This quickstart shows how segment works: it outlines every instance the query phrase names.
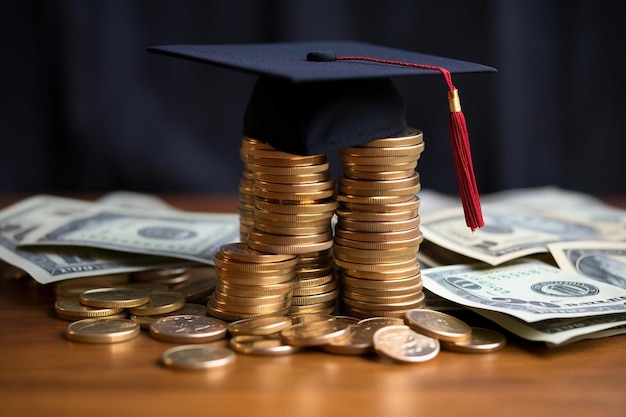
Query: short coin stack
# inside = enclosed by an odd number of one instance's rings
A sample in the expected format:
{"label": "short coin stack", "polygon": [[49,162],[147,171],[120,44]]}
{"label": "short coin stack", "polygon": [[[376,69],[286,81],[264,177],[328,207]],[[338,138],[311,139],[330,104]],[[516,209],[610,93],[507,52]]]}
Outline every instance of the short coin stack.
{"label": "short coin stack", "polygon": [[335,231],[334,255],[336,264],[342,270],[342,299],[347,313],[357,317],[383,316],[388,317],[402,317],[406,311],[421,307],[424,299],[419,264],[415,255],[423,238],[419,228],[419,200],[415,195],[420,189],[419,175],[415,171],[419,157],[424,148],[422,132],[408,127],[404,132],[392,137],[371,141],[360,146],[343,149],[340,154],[343,171],[336,197],[341,206],[337,211],[338,221]]}
{"label": "short coin stack", "polygon": [[[252,138],[244,137],[242,142],[241,157],[244,162],[244,170],[240,187],[240,203],[241,231],[248,230],[247,242],[249,247],[257,251],[270,254],[286,254],[299,255],[300,261],[295,271],[300,282],[293,295],[290,314],[309,312],[329,312],[334,309],[338,293],[334,272],[334,260],[331,249],[333,245],[331,221],[338,204],[334,198],[335,182],[330,176],[329,165],[326,155],[302,156],[279,151],[267,144]],[[254,204],[251,221],[248,211],[251,188]]]}
{"label": "short coin stack", "polygon": [[335,309],[339,291],[337,281],[335,277],[334,259],[331,248],[323,251],[309,253],[300,255],[296,273],[298,281],[298,284],[293,294],[292,303],[289,314],[294,315],[306,313],[332,313]]}
{"label": "short coin stack", "polygon": [[215,290],[209,299],[207,308],[210,315],[224,320],[231,321],[271,314],[286,314],[290,308],[293,291],[297,284],[296,275],[297,256],[289,254],[271,254],[257,251],[248,247],[247,243],[239,242],[222,246],[214,259],[218,280]]}

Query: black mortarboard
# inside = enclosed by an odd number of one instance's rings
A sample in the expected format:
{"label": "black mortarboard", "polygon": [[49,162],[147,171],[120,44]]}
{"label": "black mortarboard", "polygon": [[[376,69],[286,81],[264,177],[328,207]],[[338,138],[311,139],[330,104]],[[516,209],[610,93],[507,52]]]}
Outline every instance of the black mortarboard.
{"label": "black mortarboard", "polygon": [[[407,127],[404,101],[390,79],[395,77],[436,74],[438,70],[445,78],[450,91],[449,95],[451,114],[462,114],[456,90],[451,82],[450,73],[492,72],[496,69],[483,65],[359,42],[343,41],[308,42],[219,45],[170,45],[149,47],[149,51],[250,73],[259,76],[243,117],[243,134],[268,143],[282,151],[305,155],[327,153],[400,133]],[[458,152],[470,154],[467,143],[456,144],[452,147],[463,148],[454,152],[458,177],[471,175],[469,190],[467,184],[459,184],[468,222],[472,229],[483,226],[470,157],[458,160]],[[480,219],[468,219],[468,205],[476,205]],[[461,129],[451,126],[451,135],[463,135],[467,138],[463,119]],[[473,194],[476,201],[465,201],[464,196]]]}

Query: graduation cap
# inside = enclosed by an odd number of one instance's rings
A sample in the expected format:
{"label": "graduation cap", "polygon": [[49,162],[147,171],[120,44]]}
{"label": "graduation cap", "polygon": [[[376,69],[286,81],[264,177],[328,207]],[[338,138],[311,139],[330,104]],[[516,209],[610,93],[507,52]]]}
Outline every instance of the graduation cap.
{"label": "graduation cap", "polygon": [[461,108],[457,90],[452,83],[451,73],[494,72],[493,68],[479,64],[359,42],[345,41],[322,42],[298,42],[216,45],[168,45],[149,47],[148,51],[250,73],[258,77],[243,118],[243,134],[268,143],[280,151],[304,155],[328,153],[398,134],[407,127],[404,101],[391,80],[396,77],[441,74],[447,84],[450,113],[450,129],[455,167],[467,225],[473,230],[484,225],[473,169],[465,120]]}

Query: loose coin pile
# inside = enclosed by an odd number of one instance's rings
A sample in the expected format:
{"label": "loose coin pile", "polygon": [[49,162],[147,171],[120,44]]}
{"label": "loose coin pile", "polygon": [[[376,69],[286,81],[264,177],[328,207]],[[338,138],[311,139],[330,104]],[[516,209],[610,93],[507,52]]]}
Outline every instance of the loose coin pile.
{"label": "loose coin pile", "polygon": [[408,127],[404,132],[392,137],[372,141],[356,147],[347,148],[340,151],[343,174],[339,181],[337,199],[340,205],[337,211],[338,222],[335,231],[334,257],[336,265],[341,269],[342,299],[346,312],[357,317],[402,317],[406,311],[421,307],[424,301],[419,264],[415,255],[423,238],[419,228],[419,200],[415,195],[420,189],[419,175],[415,171],[419,157],[424,148],[422,132]]}
{"label": "loose coin pile", "polygon": [[277,314],[287,314],[290,308],[294,289],[297,285],[296,268],[298,261],[297,255],[285,254],[275,254],[260,252],[250,248],[247,243],[239,242],[222,246],[214,259],[218,282],[215,290],[209,299],[207,307],[211,315],[230,321],[259,316]]}

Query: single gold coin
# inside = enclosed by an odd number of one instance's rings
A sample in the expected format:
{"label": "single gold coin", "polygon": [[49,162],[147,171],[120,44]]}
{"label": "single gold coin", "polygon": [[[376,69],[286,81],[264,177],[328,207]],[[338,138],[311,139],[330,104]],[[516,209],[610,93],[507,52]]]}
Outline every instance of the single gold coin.
{"label": "single gold coin", "polygon": [[385,271],[366,271],[354,269],[347,270],[343,270],[342,273],[344,277],[349,277],[377,281],[393,281],[413,277],[420,273],[420,268],[419,263],[403,269],[393,269]]}
{"label": "single gold coin", "polygon": [[376,233],[380,233],[411,230],[420,226],[420,215],[409,219],[389,221],[365,221],[358,219],[349,219],[341,217],[338,218],[337,227],[338,227],[344,230],[349,230],[359,232]]}
{"label": "single gold coin", "polygon": [[276,333],[292,325],[292,318],[288,316],[264,316],[253,318],[240,320],[233,322],[228,325],[228,331],[230,335],[244,335],[265,336]]}
{"label": "single gold coin", "polygon": [[423,283],[419,281],[419,284],[405,287],[377,289],[358,287],[343,283],[343,289],[348,293],[357,293],[364,297],[391,297],[415,295],[421,293],[423,289]]}
{"label": "single gold coin", "polygon": [[306,192],[280,192],[262,189],[255,186],[254,191],[255,198],[260,198],[278,201],[285,203],[300,204],[316,203],[315,202],[333,197],[335,190],[334,189],[326,189],[318,191]]}
{"label": "single gold coin", "polygon": [[391,180],[395,180],[407,178],[412,176],[415,172],[415,168],[411,168],[407,169],[391,171],[361,171],[355,165],[355,169],[343,169],[343,175],[347,178],[358,180],[372,180],[376,181]]}
{"label": "single gold coin", "polygon": [[414,255],[407,259],[403,259],[397,262],[391,261],[388,263],[364,264],[365,263],[348,262],[338,258],[335,259],[336,265],[347,270],[356,270],[372,272],[379,272],[403,270],[417,266],[417,261]]}
{"label": "single gold coin", "polygon": [[336,289],[338,285],[337,281],[333,280],[321,285],[313,286],[304,286],[294,289],[293,294],[294,297],[317,295],[327,293]]}
{"label": "single gold coin", "polygon": [[231,348],[238,353],[253,355],[274,356],[291,354],[296,352],[302,348],[284,343],[281,339],[268,337],[257,335],[236,335],[231,338],[229,342]]}
{"label": "single gold coin", "polygon": [[386,242],[396,240],[407,240],[417,238],[423,238],[422,234],[418,226],[410,229],[388,232],[369,232],[353,231],[340,228],[335,228],[335,233],[338,237],[349,240],[367,242]]}
{"label": "single gold coin", "polygon": [[290,193],[315,193],[335,188],[335,180],[333,179],[309,183],[299,183],[295,184],[291,183],[276,183],[267,181],[263,181],[257,178],[254,182],[255,190],[260,189],[267,192]]}
{"label": "single gold coin", "polygon": [[175,315],[192,315],[207,316],[207,311],[206,306],[200,304],[192,303],[186,303],[183,307],[173,312],[156,315],[148,316],[135,315],[131,314],[129,318],[140,325],[141,329],[148,330],[151,324],[156,321],[164,317]]}
{"label": "single gold coin", "polygon": [[275,244],[260,242],[248,239],[248,242],[250,246],[258,250],[271,252],[275,253],[298,254],[312,252],[310,251],[325,250],[333,247],[333,240],[331,239],[321,242],[316,243],[298,244],[297,243]]}
{"label": "single gold coin", "polygon": [[186,302],[186,299],[184,295],[180,293],[168,291],[169,292],[156,292],[150,293],[150,298],[149,302],[140,306],[130,308],[129,310],[130,314],[148,316],[169,313],[178,310],[184,306]]}
{"label": "single gold coin", "polygon": [[400,154],[394,154],[390,149],[392,148],[376,148],[376,150],[380,149],[384,149],[392,153],[389,155],[375,155],[375,153],[369,152],[365,155],[348,154],[347,152],[340,153],[340,157],[342,164],[357,165],[357,166],[364,165],[364,166],[371,165],[390,165],[406,163],[411,163],[418,160],[421,153],[424,149],[423,143],[414,147],[407,147],[411,151],[407,151]]}
{"label": "single gold coin", "polygon": [[274,263],[286,261],[290,261],[296,258],[296,255],[273,254],[256,251],[252,249],[245,243],[238,242],[236,243],[232,243],[221,246],[219,253],[224,261],[229,261],[233,260],[242,262],[255,263]]}
{"label": "single gold coin", "polygon": [[130,340],[138,336],[140,332],[140,326],[131,320],[125,319],[103,318],[92,318],[76,321],[71,323],[67,326],[65,334],[69,340],[86,343],[115,343]]}
{"label": "single gold coin", "polygon": [[322,314],[320,313],[331,314],[335,314],[336,300],[331,300],[331,301],[313,304],[305,305],[291,305],[288,312],[289,315],[295,315],[311,313],[315,313]]}
{"label": "single gold coin", "polygon": [[399,189],[415,186],[420,184],[420,178],[418,173],[414,172],[410,177],[393,180],[383,180],[379,181],[373,180],[356,180],[343,176],[339,177],[339,185],[348,189],[380,190]]}
{"label": "single gold coin", "polygon": [[331,230],[331,225],[329,220],[327,220],[318,225],[309,225],[302,223],[298,225],[291,225],[283,223],[283,225],[271,224],[267,224],[266,222],[258,221],[254,221],[254,229],[263,232],[275,235],[288,236],[307,236],[313,234],[319,234]]}
{"label": "single gold coin", "polygon": [[376,158],[367,158],[372,161],[365,161],[369,164],[358,164],[352,161],[342,159],[341,164],[344,171],[353,170],[368,172],[387,172],[409,170],[415,170],[418,164],[418,157],[407,161],[399,162],[390,161],[388,160],[380,161]]}
{"label": "single gold coin", "polygon": [[81,303],[88,306],[95,307],[122,308],[127,308],[139,306],[148,303],[150,299],[150,294],[143,290],[127,288],[101,288],[84,291],[79,297]]}
{"label": "single gold coin", "polygon": [[284,315],[288,314],[289,309],[288,307],[268,313],[240,313],[228,311],[222,309],[218,307],[214,307],[209,300],[207,304],[207,311],[210,316],[223,320],[230,322],[250,318],[263,316],[268,315]]}
{"label": "single gold coin", "polygon": [[348,297],[344,292],[343,297],[343,301],[345,305],[357,310],[366,311],[374,311],[378,312],[385,311],[398,311],[400,310],[405,311],[417,309],[421,308],[423,305],[425,297],[422,293],[408,299],[408,300],[398,301],[372,302],[356,300]]}
{"label": "single gold coin", "polygon": [[77,298],[63,298],[55,301],[55,310],[58,316],[63,319],[67,319],[76,320],[84,318],[91,318],[111,316],[112,315],[124,312],[122,308],[91,307],[83,305]]}
{"label": "single gold coin", "polygon": [[412,248],[417,252],[423,240],[423,237],[421,234],[407,239],[402,239],[387,241],[378,241],[374,242],[370,241],[365,241],[355,240],[360,236],[356,235],[353,235],[348,239],[336,235],[334,239],[336,244],[345,247],[368,250],[390,250],[408,248]]}
{"label": "single gold coin", "polygon": [[222,255],[219,251],[214,258],[215,267],[217,268],[218,274],[223,270],[243,272],[274,274],[286,273],[295,269],[298,262],[297,257],[293,256],[288,260],[277,262],[264,262],[260,263],[246,262],[225,258]]}
{"label": "single gold coin", "polygon": [[257,172],[254,176],[257,180],[262,181],[284,184],[303,184],[314,183],[329,180],[330,178],[330,171],[323,171],[321,172],[307,174],[295,175],[277,175],[259,172]]}
{"label": "single gold coin", "polygon": [[[267,161],[267,160],[252,158],[252,161],[248,160],[247,163],[248,168],[256,175],[260,173],[274,175],[283,175],[287,176],[292,175],[296,176],[312,174],[329,171],[329,164],[328,162],[310,165],[286,165],[280,166],[268,165],[262,162]],[[254,161],[261,161],[259,162],[252,162]]]}
{"label": "single gold coin", "polygon": [[333,213],[338,206],[338,202],[334,199],[330,199],[308,204],[290,204],[278,203],[274,201],[265,201],[261,199],[255,199],[255,206],[256,208],[270,212],[286,214],[306,214],[329,213]]}
{"label": "single gold coin", "polygon": [[252,317],[260,315],[280,315],[283,310],[291,305],[291,299],[286,297],[284,301],[269,304],[253,305],[238,305],[226,303],[216,298],[215,292],[208,301],[207,305],[214,307],[222,311],[240,314],[246,314],[247,316],[242,318]]}
{"label": "single gold coin", "polygon": [[236,356],[234,352],[228,348],[202,345],[184,345],[171,348],[165,351],[161,357],[161,362],[165,365],[169,367],[184,369],[206,369],[224,366],[235,361]]}
{"label": "single gold coin", "polygon": [[334,211],[310,213],[278,213],[260,209],[254,207],[254,218],[278,222],[288,222],[292,223],[303,222],[309,222],[328,221],[332,218]]}
{"label": "single gold coin", "polygon": [[352,192],[349,194],[341,192],[335,196],[335,199],[344,205],[347,203],[352,204],[375,205],[383,205],[401,203],[412,200],[414,196],[414,193],[403,193],[400,195],[356,195]]}
{"label": "single gold coin", "polygon": [[339,151],[341,158],[346,156],[363,157],[373,157],[394,158],[398,157],[402,158],[411,156],[416,157],[422,153],[425,147],[423,142],[412,145],[400,146],[382,147],[378,146],[374,147],[357,147],[345,148]]}
{"label": "single gold coin", "polygon": [[440,345],[438,340],[419,333],[404,325],[391,325],[378,329],[373,336],[373,345],[376,353],[383,357],[399,363],[412,363],[428,361],[436,357],[440,350]]}
{"label": "single gold coin", "polygon": [[366,212],[373,212],[377,213],[384,212],[388,213],[411,210],[418,210],[422,201],[416,196],[413,197],[405,201],[393,203],[376,204],[372,203],[364,204],[357,202],[345,201],[341,203],[342,210],[343,209]]}
{"label": "single gold coin", "polygon": [[423,132],[415,128],[411,127],[407,127],[401,132],[395,135],[385,138],[378,139],[364,143],[360,146],[369,147],[382,147],[403,146],[414,145],[423,142]]}
{"label": "single gold coin", "polygon": [[325,321],[336,320],[336,317],[331,314],[321,313],[301,313],[299,314],[291,315],[293,324],[295,325],[300,323],[318,321]]}
{"label": "single gold coin", "polygon": [[218,284],[217,289],[221,294],[243,297],[261,297],[282,294],[287,294],[294,291],[299,285],[297,280],[293,279],[285,282],[274,284],[256,284],[246,285],[236,284],[229,282],[222,282]]}
{"label": "single gold coin", "polygon": [[422,309],[408,311],[405,316],[405,324],[414,330],[425,335],[441,340],[453,342],[462,342],[470,340],[472,332],[471,327],[461,320],[451,315],[434,310]]}
{"label": "single gold coin", "polygon": [[282,330],[280,333],[281,340],[286,343],[293,346],[317,346],[329,343],[333,339],[342,337],[348,330],[348,325],[346,322],[333,319],[332,320],[312,321],[305,321]]}
{"label": "single gold coin", "polygon": [[447,350],[466,353],[490,353],[504,348],[506,344],[506,337],[499,332],[491,329],[472,327],[471,330],[471,336],[469,340],[457,342],[451,342],[440,340],[441,347]]}
{"label": "single gold coin", "polygon": [[336,212],[337,216],[341,219],[346,219],[358,221],[369,221],[384,222],[406,220],[415,218],[419,216],[417,209],[404,211],[392,212],[366,212],[362,211],[338,209]]}
{"label": "single gold coin", "polygon": [[272,295],[252,297],[240,296],[221,293],[221,291],[216,291],[212,296],[215,301],[232,307],[239,306],[259,306],[272,305],[284,302],[291,298],[291,294],[287,293]]}
{"label": "single gold coin", "polygon": [[156,339],[163,341],[174,343],[205,343],[221,339],[225,337],[227,330],[227,324],[223,321],[213,317],[193,315],[176,315],[161,318],[150,325],[150,335]]}
{"label": "single gold coin", "polygon": [[398,289],[411,288],[415,287],[422,288],[423,284],[419,270],[416,274],[401,278],[385,280],[380,280],[360,278],[347,275],[344,273],[341,279],[341,282],[343,286],[358,288],[362,290],[370,289],[373,290],[392,291]]}

